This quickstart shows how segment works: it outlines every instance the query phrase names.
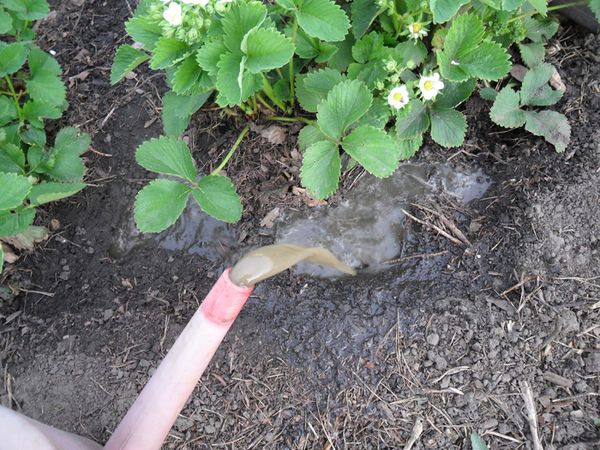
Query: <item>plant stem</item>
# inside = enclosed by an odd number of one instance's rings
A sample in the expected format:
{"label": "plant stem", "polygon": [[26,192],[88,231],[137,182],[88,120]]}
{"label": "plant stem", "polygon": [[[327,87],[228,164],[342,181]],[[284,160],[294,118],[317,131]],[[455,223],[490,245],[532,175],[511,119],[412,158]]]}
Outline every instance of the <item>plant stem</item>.
{"label": "plant stem", "polygon": [[275,111],[275,109],[259,94],[257,94],[256,97],[257,100],[264,106],[269,110],[274,113]]}
{"label": "plant stem", "polygon": [[[548,12],[576,6],[581,6],[589,4],[587,1],[573,1],[575,2],[566,3],[558,5],[551,6],[547,8]],[[512,18],[506,22],[509,23],[531,16],[538,14],[538,10],[534,10],[520,15]]]}
{"label": "plant stem", "polygon": [[[294,55],[293,53],[289,63],[289,73],[290,95],[291,99],[290,102],[292,111],[295,105],[295,94],[294,71]],[[294,15],[292,27],[292,41],[295,49],[297,36],[298,27],[298,23],[296,15]]]}
{"label": "plant stem", "polygon": [[286,107],[281,101],[277,99],[275,95],[272,87],[269,81],[266,76],[262,73],[263,81],[263,91],[272,102],[283,111],[286,111]]}
{"label": "plant stem", "polygon": [[251,106],[254,113],[256,113],[257,109],[257,104],[256,99],[253,95],[252,97],[250,97]]}
{"label": "plant stem", "polygon": [[288,122],[294,123],[298,122],[302,122],[310,125],[314,123],[316,121],[303,117],[298,116],[292,117],[272,116],[268,118],[275,121]]}
{"label": "plant stem", "polygon": [[14,101],[20,123],[23,124],[24,122],[24,118],[22,109],[19,102],[19,96],[14,88],[12,81],[10,77],[11,76],[6,75],[5,80],[7,84]]}
{"label": "plant stem", "polygon": [[250,127],[248,124],[242,131],[238,137],[236,141],[224,159],[221,163],[216,169],[212,171],[210,175],[215,176],[213,175],[218,175],[220,171],[224,168],[231,158],[239,146],[244,137],[246,136],[249,131]]}
{"label": "plant stem", "polygon": [[574,2],[557,5],[551,6],[546,9],[549,11],[553,11],[575,6],[581,6],[586,5],[589,3],[586,1],[574,1]]}

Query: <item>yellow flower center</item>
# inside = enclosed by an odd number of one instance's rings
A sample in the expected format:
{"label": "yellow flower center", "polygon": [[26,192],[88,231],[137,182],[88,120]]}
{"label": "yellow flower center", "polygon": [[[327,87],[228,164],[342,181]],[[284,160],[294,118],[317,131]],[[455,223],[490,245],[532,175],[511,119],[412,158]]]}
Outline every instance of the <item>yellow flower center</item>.
{"label": "yellow flower center", "polygon": [[394,102],[401,102],[404,100],[404,96],[403,96],[402,92],[395,92],[392,96]]}
{"label": "yellow flower center", "polygon": [[433,82],[429,80],[426,80],[423,85],[426,91],[427,90],[432,90],[434,86],[433,87]]}
{"label": "yellow flower center", "polygon": [[418,22],[416,22],[412,24],[413,32],[415,34],[420,32],[422,28],[422,25]]}

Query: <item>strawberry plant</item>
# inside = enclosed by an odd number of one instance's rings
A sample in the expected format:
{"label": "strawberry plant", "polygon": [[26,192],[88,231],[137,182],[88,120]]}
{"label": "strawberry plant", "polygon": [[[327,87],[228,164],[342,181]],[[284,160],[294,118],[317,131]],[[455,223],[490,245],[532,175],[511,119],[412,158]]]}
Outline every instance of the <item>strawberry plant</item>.
{"label": "strawberry plant", "polygon": [[[136,201],[136,222],[141,231],[159,232],[177,220],[191,194],[208,214],[229,222],[240,219],[241,205],[232,183],[220,173],[248,130],[247,126],[215,172],[199,179],[188,148],[180,139],[191,118],[210,97],[222,108],[239,108],[251,121],[260,114],[273,121],[304,122],[297,143],[303,154],[301,182],[316,198],[326,198],[337,190],[343,169],[357,164],[376,177],[389,177],[402,161],[413,156],[422,145],[426,134],[443,148],[463,145],[468,122],[459,107],[478,89],[481,96],[494,101],[490,117],[502,127],[522,127],[552,143],[560,153],[569,142],[570,129],[566,118],[557,112],[537,109],[557,102],[561,94],[547,86],[553,69],[544,62],[544,44],[556,32],[558,25],[548,14],[567,5],[549,6],[547,0],[354,0],[340,5],[331,0],[277,0],[273,3],[253,0],[142,0],[126,27],[134,43],[121,46],[116,53],[110,80],[115,83],[147,60],[153,70],[164,70],[169,90],[163,98],[163,126],[166,137],[152,142],[153,158],[164,163],[150,166],[142,156],[148,151],[145,143],[138,150],[138,161],[151,171],[179,177],[181,181],[157,180],[142,190]],[[530,68],[518,92],[508,76],[516,54]],[[589,6],[598,16],[600,0],[591,0]]]}
{"label": "strawberry plant", "polygon": [[[61,79],[61,68],[55,59],[36,45],[34,22],[48,15],[49,9],[46,0],[0,0],[0,105],[0,239],[29,248],[32,241],[41,237],[41,228],[32,226],[38,206],[73,195],[85,187],[82,181],[85,171],[80,155],[88,149],[90,141],[88,136],[73,128],[64,128],[56,134],[53,145],[48,145],[45,129],[45,119],[59,119],[67,106],[65,86]],[[0,242],[0,273],[3,265],[4,251]]]}

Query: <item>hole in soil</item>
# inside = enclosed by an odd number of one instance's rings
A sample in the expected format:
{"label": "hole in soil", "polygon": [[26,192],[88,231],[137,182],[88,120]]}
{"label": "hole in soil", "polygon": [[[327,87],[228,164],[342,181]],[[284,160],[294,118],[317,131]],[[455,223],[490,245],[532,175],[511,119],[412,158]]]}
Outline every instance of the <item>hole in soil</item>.
{"label": "hole in soil", "polygon": [[[424,197],[444,193],[452,196],[462,203],[467,203],[482,196],[490,186],[491,180],[480,170],[467,172],[447,164],[432,165],[418,164],[403,164],[391,178],[383,179],[367,176],[351,191],[339,206],[292,213],[280,221],[277,232],[277,242],[311,246],[319,246],[327,248],[345,263],[364,272],[376,272],[390,267],[382,263],[398,256],[401,252],[402,242],[408,237],[402,208],[407,208],[409,203],[418,201]],[[340,277],[339,273],[329,268],[301,262],[295,269],[300,273],[323,277]]]}

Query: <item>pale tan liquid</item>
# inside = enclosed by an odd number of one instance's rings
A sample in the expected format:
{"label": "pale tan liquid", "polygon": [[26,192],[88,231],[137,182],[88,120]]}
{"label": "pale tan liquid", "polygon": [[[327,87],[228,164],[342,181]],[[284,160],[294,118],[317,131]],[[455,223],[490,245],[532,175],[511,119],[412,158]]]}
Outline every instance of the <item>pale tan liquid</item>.
{"label": "pale tan liquid", "polygon": [[356,271],[336,258],[331,252],[325,249],[315,247],[309,248],[296,245],[286,244],[276,244],[258,248],[245,255],[233,268],[230,273],[230,278],[233,283],[240,286],[252,286],[262,281],[288,269],[300,262],[305,261],[332,267],[344,273],[352,275],[356,275]]}

